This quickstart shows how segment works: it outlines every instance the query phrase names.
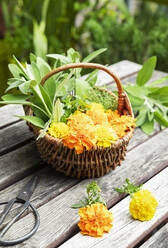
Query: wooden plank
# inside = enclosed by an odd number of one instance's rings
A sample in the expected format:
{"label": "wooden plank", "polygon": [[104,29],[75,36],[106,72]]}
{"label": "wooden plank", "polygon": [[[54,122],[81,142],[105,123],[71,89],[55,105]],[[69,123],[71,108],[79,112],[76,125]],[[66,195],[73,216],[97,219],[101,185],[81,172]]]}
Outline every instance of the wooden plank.
{"label": "wooden plank", "polygon": [[[167,141],[168,129],[166,129],[145,142],[145,143],[128,152],[126,159],[121,166],[104,177],[97,179],[97,181],[102,189],[104,196],[107,201],[109,208],[124,197],[114,191],[114,188],[121,186],[125,182],[125,178],[129,176],[130,179],[136,183],[143,183],[168,165],[168,156]],[[41,220],[41,225],[36,235],[24,243],[25,246],[30,247],[42,248],[45,247],[54,247],[59,245],[73,234],[77,229],[76,225],[79,219],[76,210],[71,209],[70,206],[75,203],[80,199],[85,196],[84,190],[86,186],[92,180],[83,180],[83,181],[60,195],[39,208],[39,212]],[[8,232],[9,237],[14,237],[17,233],[22,234],[23,229],[28,227],[32,216],[28,215],[15,224],[15,230]]]}
{"label": "wooden plank", "polygon": [[[113,213],[114,221],[113,226],[109,234],[106,234],[101,238],[84,237],[83,235],[79,233],[69,240],[62,245],[61,248],[75,247],[82,248],[87,248],[91,247],[98,248],[104,247],[109,248],[113,247],[118,248],[127,248],[125,247],[133,248],[136,244],[156,227],[160,223],[168,217],[168,207],[167,209],[168,201],[168,193],[167,189],[168,185],[168,167],[161,172],[146,183],[143,188],[147,189],[152,192],[155,196],[158,202],[157,212],[156,213],[152,220],[143,222],[136,220],[132,218],[129,212],[129,207],[130,197],[127,197],[123,200],[117,204],[109,211]],[[149,246],[144,245],[145,248]]]}
{"label": "wooden plank", "polygon": [[159,230],[141,246],[139,247],[142,248],[167,248],[168,246],[168,224],[167,224],[164,226]]}
{"label": "wooden plank", "polygon": [[8,125],[13,123],[19,120],[17,116],[16,118],[16,115],[22,115],[20,116],[24,115],[23,107],[20,105],[16,105],[10,104],[12,105],[7,105],[0,108],[0,117],[1,121],[0,124],[0,128],[1,128]]}
{"label": "wooden plank", "polygon": [[1,167],[0,174],[0,189],[1,189],[15,182],[24,176],[29,174],[33,171],[36,170],[37,165],[39,164],[41,160],[36,148],[34,142],[30,142],[32,143],[26,145],[15,151],[9,153],[0,157],[0,169]]}
{"label": "wooden plank", "polygon": [[8,126],[0,130],[0,155],[2,155],[7,152],[11,151],[11,149],[14,149],[18,147],[18,145],[24,144],[26,142],[32,139],[33,138],[33,134],[29,129],[25,122],[21,121],[22,122],[18,122],[10,126]]}
{"label": "wooden plank", "polygon": [[[114,73],[121,79],[127,77],[136,73],[140,70],[142,66],[138,64],[127,60],[123,60],[123,61],[116,63],[110,66],[109,67],[113,73]],[[106,73],[102,71],[99,71],[98,75],[98,79],[96,84],[100,86],[103,85],[112,83],[114,81],[111,77],[111,76]]]}

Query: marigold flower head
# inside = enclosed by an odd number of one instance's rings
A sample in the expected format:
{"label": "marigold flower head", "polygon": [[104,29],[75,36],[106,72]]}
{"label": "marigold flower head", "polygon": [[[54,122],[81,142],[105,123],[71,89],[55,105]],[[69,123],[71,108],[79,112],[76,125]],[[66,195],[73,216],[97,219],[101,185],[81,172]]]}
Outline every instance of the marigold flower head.
{"label": "marigold flower head", "polygon": [[69,135],[65,137],[64,141],[64,145],[70,148],[71,149],[75,148],[75,149],[78,155],[84,151],[84,148],[86,148],[86,150],[90,150],[95,144],[96,143],[94,129],[94,124],[90,117],[83,113],[79,111],[76,111],[75,113],[68,118],[68,122],[67,125],[69,126],[70,130],[70,131]]}
{"label": "marigold flower head", "polygon": [[131,130],[131,129],[135,127],[135,118],[125,115],[119,115],[118,110],[112,111],[113,110],[109,110],[106,112],[108,119],[109,123],[116,133],[119,139],[125,136],[127,132]]}
{"label": "marigold flower head", "polygon": [[80,134],[76,132],[73,132],[71,133],[65,137],[64,142],[63,140],[64,145],[71,149],[75,148],[77,154],[79,154],[83,152],[85,147],[87,149],[85,150],[90,150],[95,144],[95,139],[93,134],[88,132],[87,134]]}
{"label": "marigold flower head", "polygon": [[97,145],[100,146],[107,147],[111,146],[111,142],[112,143],[118,139],[118,138],[115,132],[110,125],[106,124],[108,125],[97,125],[95,129],[95,136],[97,141]]}
{"label": "marigold flower head", "polygon": [[158,204],[157,200],[154,197],[150,191],[146,190],[141,190],[133,194],[133,198],[131,199],[129,207],[129,210],[134,219],[137,219],[142,221],[146,221],[152,219],[156,211],[156,208]]}
{"label": "marigold flower head", "polygon": [[52,122],[49,128],[48,129],[48,133],[52,136],[56,138],[61,139],[65,137],[69,134],[69,128],[65,123],[61,122]]}
{"label": "marigold flower head", "polygon": [[112,227],[113,216],[111,212],[109,212],[107,208],[101,203],[94,203],[96,204],[89,205],[83,208],[80,208],[79,211],[80,221],[78,224],[82,234],[91,236],[96,237],[102,237],[104,232],[109,232]]}
{"label": "marigold flower head", "polygon": [[101,104],[95,103],[91,103],[93,104],[89,105],[89,109],[86,112],[87,115],[91,118],[95,125],[99,124],[108,123],[108,119],[103,106]]}

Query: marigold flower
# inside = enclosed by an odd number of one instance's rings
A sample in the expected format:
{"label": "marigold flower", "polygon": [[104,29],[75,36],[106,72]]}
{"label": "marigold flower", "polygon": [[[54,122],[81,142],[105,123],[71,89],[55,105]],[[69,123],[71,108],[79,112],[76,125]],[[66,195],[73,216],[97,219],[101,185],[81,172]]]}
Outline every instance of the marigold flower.
{"label": "marigold flower", "polygon": [[70,148],[71,149],[75,148],[75,149],[78,155],[84,151],[84,148],[86,148],[86,150],[90,150],[95,144],[96,143],[94,129],[94,124],[90,117],[85,114],[80,112],[81,111],[76,111],[75,113],[68,118],[68,122],[67,125],[69,126],[70,130],[70,131],[69,135],[65,137],[64,141],[64,145]]}
{"label": "marigold flower", "polygon": [[134,219],[137,219],[142,221],[146,221],[152,219],[156,211],[156,208],[158,204],[157,200],[154,197],[150,191],[146,190],[142,190],[133,194],[133,197],[130,202],[129,209],[130,212]]}
{"label": "marigold flower", "polygon": [[79,154],[83,152],[84,150],[85,147],[87,149],[85,150],[90,150],[95,144],[95,139],[93,135],[91,134],[93,133],[88,134],[90,133],[84,134],[80,134],[76,132],[72,132],[74,133],[71,133],[67,136],[65,137],[63,142],[65,146],[66,146],[71,149],[75,148],[77,154]]}
{"label": "marigold flower", "polygon": [[95,129],[95,136],[97,141],[97,145],[100,146],[107,147],[111,146],[111,142],[112,143],[118,139],[118,138],[115,132],[110,125],[106,124],[108,125],[97,125]]}
{"label": "marigold flower", "polygon": [[79,211],[80,221],[78,224],[82,234],[91,236],[96,237],[102,237],[104,232],[109,232],[112,227],[113,216],[111,212],[109,212],[107,208],[101,203],[94,203],[96,204],[89,205],[83,208],[80,208]]}
{"label": "marigold flower", "polygon": [[118,110],[112,111],[113,110],[109,110],[106,112],[108,119],[109,123],[116,133],[119,139],[125,136],[127,132],[131,130],[131,129],[135,127],[135,118],[125,115],[119,115]]}
{"label": "marigold flower", "polygon": [[104,109],[102,105],[97,103],[91,103],[93,104],[89,105],[89,110],[86,111],[86,114],[91,118],[95,125],[99,124],[108,123],[108,119]]}
{"label": "marigold flower", "polygon": [[52,122],[49,128],[48,129],[48,133],[52,136],[56,138],[61,139],[67,136],[69,132],[69,128],[65,123],[61,122]]}

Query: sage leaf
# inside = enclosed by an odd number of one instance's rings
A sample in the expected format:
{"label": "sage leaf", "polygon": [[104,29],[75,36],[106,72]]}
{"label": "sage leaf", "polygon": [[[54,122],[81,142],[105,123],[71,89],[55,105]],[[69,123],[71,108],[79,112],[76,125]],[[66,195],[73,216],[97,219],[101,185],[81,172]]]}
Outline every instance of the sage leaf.
{"label": "sage leaf", "polygon": [[150,84],[148,84],[148,87],[154,86],[155,85],[160,84],[166,81],[167,79],[168,81],[168,76],[164,77]]}
{"label": "sage leaf", "polygon": [[18,116],[17,114],[17,118],[18,117],[29,122],[38,127],[43,128],[44,128],[45,123],[44,122],[43,120],[37,117],[33,116]]}
{"label": "sage leaf", "polygon": [[148,135],[149,135],[153,132],[154,128],[154,120],[150,121],[147,119],[146,120],[141,126],[141,127],[143,131],[144,132]]}
{"label": "sage leaf", "polygon": [[90,54],[86,57],[84,58],[82,62],[89,62],[95,58],[99,55],[107,50],[107,48],[102,48],[100,49],[95,51]]}
{"label": "sage leaf", "polygon": [[65,56],[64,55],[56,54],[49,54],[45,56],[52,58],[53,58],[57,60],[59,60],[64,64],[71,63],[71,60]]}
{"label": "sage leaf", "polygon": [[21,71],[27,80],[28,78],[29,80],[26,69],[24,68],[22,64],[18,61],[16,57],[13,55],[14,60],[16,64]]}
{"label": "sage leaf", "polygon": [[155,111],[154,114],[155,119],[158,123],[159,122],[160,125],[163,126],[168,127],[168,120],[164,118],[160,112],[159,111]]}
{"label": "sage leaf", "polygon": [[59,122],[64,113],[64,108],[63,110],[64,104],[61,103],[59,99],[60,98],[58,98],[55,104],[53,111],[53,121],[55,122]]}
{"label": "sage leaf", "polygon": [[140,109],[138,116],[136,118],[136,125],[137,127],[142,125],[145,121],[146,120],[147,110],[145,108],[141,108],[143,109]]}
{"label": "sage leaf", "polygon": [[50,99],[47,93],[44,88],[35,81],[31,81],[30,87],[32,91],[34,96],[35,96],[37,103],[42,109],[46,111],[49,117],[51,116],[52,104]]}
{"label": "sage leaf", "polygon": [[151,77],[154,70],[156,66],[157,59],[156,56],[152,56],[154,57],[149,58],[144,64],[142,68],[138,73],[138,75],[136,79],[136,83],[137,85],[142,86],[147,83],[147,82]]}

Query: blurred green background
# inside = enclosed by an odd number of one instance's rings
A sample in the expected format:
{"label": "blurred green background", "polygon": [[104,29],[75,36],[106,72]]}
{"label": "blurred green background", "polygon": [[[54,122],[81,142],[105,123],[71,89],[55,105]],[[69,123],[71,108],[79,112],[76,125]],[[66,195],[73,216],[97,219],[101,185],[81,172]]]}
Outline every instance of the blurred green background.
{"label": "blurred green background", "polygon": [[158,59],[157,69],[168,72],[167,60],[168,56],[168,0],[156,0],[150,1],[146,0],[124,0],[57,0],[1,0],[0,7],[0,96],[4,94],[7,80],[10,76],[8,69],[7,64],[12,61],[12,53],[23,62],[27,61],[29,53],[32,52],[44,58],[46,53],[64,53],[68,48],[72,47],[78,50],[82,56],[86,56],[92,51],[103,47],[109,49],[99,57],[96,62],[104,64],[112,64],[124,59],[130,60],[142,64],[149,56],[156,55]]}

